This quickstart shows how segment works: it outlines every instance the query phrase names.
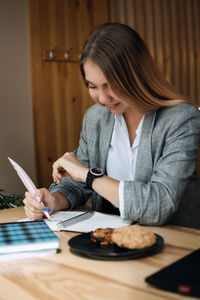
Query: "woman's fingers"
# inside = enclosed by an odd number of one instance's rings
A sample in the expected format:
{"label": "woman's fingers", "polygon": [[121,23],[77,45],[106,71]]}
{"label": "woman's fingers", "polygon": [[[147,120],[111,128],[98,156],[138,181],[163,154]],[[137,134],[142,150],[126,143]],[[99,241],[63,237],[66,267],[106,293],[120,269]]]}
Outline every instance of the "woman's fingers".
{"label": "woman's fingers", "polygon": [[65,177],[69,176],[69,175],[63,167],[60,167],[60,164],[55,164],[54,162],[52,175],[54,182],[55,182],[59,184],[61,181],[63,177]]}
{"label": "woman's fingers", "polygon": [[28,217],[29,218],[33,220],[42,219],[43,215],[43,212],[41,210],[41,205],[38,201],[31,197],[30,193],[26,192],[25,195],[25,199],[23,200],[25,212]]}
{"label": "woman's fingers", "polygon": [[38,210],[42,209],[41,208],[41,204],[28,192],[26,192],[25,195],[25,199],[23,201],[24,204],[31,209]]}
{"label": "woman's fingers", "polygon": [[53,181],[57,183],[60,183],[62,178],[61,174],[58,173],[57,170],[53,170],[52,177],[53,177]]}
{"label": "woman's fingers", "polygon": [[55,162],[54,161],[53,168],[53,176],[54,182],[60,183],[63,177],[69,176],[70,177],[76,181],[78,181],[85,182],[85,178],[88,171],[88,168],[83,165],[77,158],[74,153],[70,152],[67,152]]}
{"label": "woman's fingers", "polygon": [[40,211],[32,209],[29,207],[25,205],[24,208],[26,214],[28,218],[30,218],[32,220],[37,220],[42,219],[44,215],[42,211],[40,209]]}
{"label": "woman's fingers", "polygon": [[[50,192],[47,189],[43,188],[42,189],[38,189],[33,196],[28,192],[25,193],[25,198],[23,201],[24,205],[25,205],[24,209],[26,214],[30,219],[35,220],[43,218],[44,214],[42,210],[43,207],[52,209],[51,210],[52,213],[54,205],[54,204],[52,200],[52,196]],[[40,202],[36,200],[36,196],[37,197],[39,198],[41,202]],[[42,202],[44,205],[44,206],[40,203]]]}

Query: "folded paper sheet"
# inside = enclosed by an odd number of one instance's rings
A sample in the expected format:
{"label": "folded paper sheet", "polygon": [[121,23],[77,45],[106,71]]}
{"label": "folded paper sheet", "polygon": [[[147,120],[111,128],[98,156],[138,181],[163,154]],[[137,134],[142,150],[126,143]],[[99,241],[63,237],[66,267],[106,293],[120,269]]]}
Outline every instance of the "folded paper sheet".
{"label": "folded paper sheet", "polygon": [[[98,228],[108,228],[106,227],[114,228],[118,228],[122,226],[126,226],[131,224],[131,221],[127,221],[123,220],[120,216],[114,215],[110,215],[102,213],[96,212],[89,218],[87,219],[78,221],[76,224],[64,226],[61,229],[59,225],[57,224],[63,221],[68,220],[69,220],[82,214],[84,214],[84,212],[78,211],[59,211],[54,213],[53,213],[50,220],[48,219],[44,219],[44,220],[51,230],[56,231],[68,231],[81,232],[86,233],[97,229]],[[18,221],[24,221],[30,221],[30,219],[23,219]]]}
{"label": "folded paper sheet", "polygon": [[89,218],[76,223],[76,224],[65,226],[64,225],[62,229],[56,225],[58,224],[58,223],[65,220],[72,218],[81,214],[83,214],[83,212],[77,211],[59,211],[51,215],[51,220],[47,220],[47,218],[45,221],[50,228],[54,231],[58,231],[63,230],[67,231],[84,232],[89,232],[97,229],[98,228],[104,228],[108,227],[113,228],[118,228],[122,226],[126,226],[131,224],[131,221],[127,221],[123,220],[120,216],[114,215],[110,215],[102,213],[96,212]]}

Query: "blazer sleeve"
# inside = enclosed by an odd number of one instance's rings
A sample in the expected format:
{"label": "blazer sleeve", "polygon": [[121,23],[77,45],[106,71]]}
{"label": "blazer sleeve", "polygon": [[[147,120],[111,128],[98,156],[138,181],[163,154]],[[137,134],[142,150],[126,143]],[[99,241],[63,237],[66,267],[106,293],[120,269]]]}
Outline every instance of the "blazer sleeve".
{"label": "blazer sleeve", "polygon": [[[60,184],[55,183],[51,184],[49,190],[51,193],[58,192],[62,193],[69,202],[70,204],[70,210],[78,206],[83,205],[86,203],[92,194],[92,190],[87,189],[85,183],[77,182],[72,179],[68,177],[63,177]],[[79,147],[74,152],[77,157],[85,166],[89,167],[88,155],[87,138],[86,128],[87,118],[87,111],[84,116],[81,134],[80,133]]]}
{"label": "blazer sleeve", "polygon": [[125,219],[133,220],[145,225],[161,225],[167,222],[173,214],[177,211],[185,190],[188,185],[191,178],[194,174],[196,169],[197,152],[200,134],[200,113],[196,108],[190,105],[181,105],[182,109],[179,108],[163,110],[166,112],[158,114],[158,118],[154,126],[151,143],[153,160],[152,172],[148,181],[124,181],[124,205]]}

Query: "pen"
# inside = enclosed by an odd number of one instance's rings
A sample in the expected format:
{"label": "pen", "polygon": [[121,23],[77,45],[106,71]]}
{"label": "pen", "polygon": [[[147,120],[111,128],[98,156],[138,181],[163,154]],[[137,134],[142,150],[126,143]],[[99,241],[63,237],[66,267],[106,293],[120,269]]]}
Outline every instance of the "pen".
{"label": "pen", "polygon": [[48,210],[44,210],[45,207],[43,202],[41,200],[39,196],[34,197],[34,194],[36,190],[36,188],[34,184],[30,178],[27,174],[15,161],[8,157],[9,160],[12,165],[16,171],[18,175],[27,189],[32,195],[34,199],[35,199],[40,203],[41,203],[43,207],[42,210],[47,217],[49,220],[50,218],[50,216]]}
{"label": "pen", "polygon": [[86,212],[73,217],[66,220],[62,221],[58,223],[57,222],[57,227],[60,229],[64,229],[62,228],[73,225],[90,218],[95,214],[95,211],[90,210]]}
{"label": "pen", "polygon": [[48,219],[50,219],[49,211],[50,213],[51,209],[49,208],[45,208],[44,203],[41,201],[39,196],[34,197],[33,195],[34,199],[35,199],[40,203],[41,203],[43,207],[41,209]]}
{"label": "pen", "polygon": [[52,210],[49,208],[42,207],[42,209],[41,207],[42,211],[46,212],[50,212]]}

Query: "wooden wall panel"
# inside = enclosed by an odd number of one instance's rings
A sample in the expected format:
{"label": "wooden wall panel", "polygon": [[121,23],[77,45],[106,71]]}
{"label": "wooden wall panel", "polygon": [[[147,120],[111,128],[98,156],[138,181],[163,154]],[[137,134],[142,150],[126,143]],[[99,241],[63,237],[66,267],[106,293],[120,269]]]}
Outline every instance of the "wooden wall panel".
{"label": "wooden wall panel", "polygon": [[[33,111],[34,113],[34,129],[37,167],[38,183],[39,186],[48,187],[52,180],[51,176],[52,172],[52,163],[67,151],[72,151],[77,147],[82,123],[82,119],[85,111],[93,102],[89,97],[81,78],[79,69],[78,56],[88,35],[96,25],[103,23],[108,21],[108,5],[107,0],[29,0],[30,33],[32,84]],[[71,55],[76,58],[77,62],[47,61],[43,61],[43,51],[52,49],[57,45],[56,51],[67,51],[72,45]]]}
{"label": "wooden wall panel", "polygon": [[199,18],[200,14],[200,0],[113,0],[109,0],[110,22],[120,22],[128,25],[134,28],[141,36],[145,41],[153,57],[167,79],[179,90],[185,95],[193,99],[200,107],[200,22]]}
{"label": "wooden wall panel", "polygon": [[[171,82],[182,94],[191,98],[200,108],[200,17],[200,0],[113,0],[109,0],[110,22],[120,22],[129,25],[139,33],[146,43],[154,59],[167,80]],[[198,169],[200,175],[200,148],[199,150]]]}

